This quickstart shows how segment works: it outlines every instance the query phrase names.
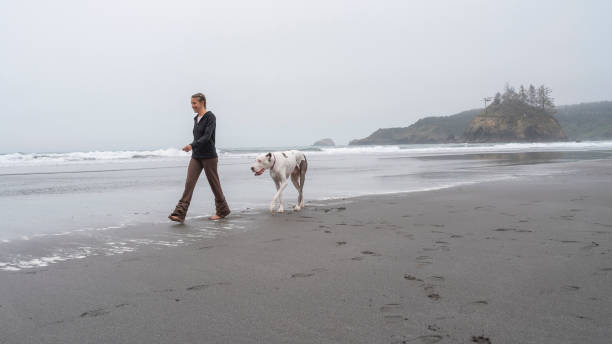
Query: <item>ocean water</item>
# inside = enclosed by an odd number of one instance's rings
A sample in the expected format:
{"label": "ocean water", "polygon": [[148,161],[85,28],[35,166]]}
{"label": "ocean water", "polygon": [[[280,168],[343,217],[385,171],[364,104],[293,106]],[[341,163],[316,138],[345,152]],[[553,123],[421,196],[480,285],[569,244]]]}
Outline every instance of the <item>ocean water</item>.
{"label": "ocean water", "polygon": [[[189,211],[187,225],[170,225],[167,216],[173,209],[183,191],[189,154],[176,149],[163,149],[150,151],[82,152],[31,154],[14,153],[0,155],[0,214],[3,220],[0,225],[0,269],[9,271],[44,266],[57,262],[95,255],[113,255],[136,250],[144,245],[175,246],[203,238],[249,229],[248,213],[266,211],[276,189],[267,172],[257,178],[249,169],[257,153],[299,148],[307,154],[309,165],[304,191],[307,206],[322,200],[339,199],[362,195],[421,191],[446,188],[460,185],[567,172],[564,162],[591,159],[609,159],[612,155],[612,141],[545,143],[400,145],[320,148],[310,147],[272,147],[233,149],[219,149],[219,172],[224,193],[234,213],[227,221],[211,222],[203,219],[214,212],[213,197],[204,175],[199,179]],[[298,194],[290,183],[283,194],[286,211],[292,211]]]}

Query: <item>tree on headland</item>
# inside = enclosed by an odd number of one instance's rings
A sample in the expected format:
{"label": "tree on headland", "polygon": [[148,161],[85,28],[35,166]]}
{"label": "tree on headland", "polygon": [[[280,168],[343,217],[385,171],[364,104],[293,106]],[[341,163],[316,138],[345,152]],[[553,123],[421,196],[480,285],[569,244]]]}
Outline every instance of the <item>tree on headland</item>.
{"label": "tree on headland", "polygon": [[520,85],[519,91],[518,94],[518,98],[521,102],[526,103],[527,103],[528,99],[528,96],[523,85]]}
{"label": "tree on headland", "polygon": [[517,94],[514,88],[507,83],[506,83],[504,92],[502,95],[502,103],[507,102],[509,102],[514,100],[517,98]]}
{"label": "tree on headland", "polygon": [[551,89],[543,85],[541,85],[537,90],[537,95],[536,99],[538,107],[549,112],[554,112],[555,107],[554,105],[553,98],[550,97],[551,91]]}
{"label": "tree on headland", "polygon": [[529,85],[528,94],[528,104],[531,105],[535,105],[536,103],[537,96],[535,87],[531,84]]}
{"label": "tree on headland", "polygon": [[514,87],[506,83],[503,94],[497,92],[492,103],[488,106],[497,106],[503,104],[508,104],[517,103],[527,105],[532,107],[536,107],[549,113],[555,113],[555,109],[554,100],[551,96],[551,89],[543,85],[542,85],[536,89],[531,83],[527,89],[522,85],[520,85],[518,93]]}
{"label": "tree on headland", "polygon": [[494,97],[494,99],[492,105],[499,105],[501,102],[501,94],[498,92],[497,92]]}

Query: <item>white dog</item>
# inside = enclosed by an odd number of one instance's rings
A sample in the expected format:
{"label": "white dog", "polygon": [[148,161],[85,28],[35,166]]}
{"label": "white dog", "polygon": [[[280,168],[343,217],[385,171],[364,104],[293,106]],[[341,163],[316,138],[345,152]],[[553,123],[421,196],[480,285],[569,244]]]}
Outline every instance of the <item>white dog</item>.
{"label": "white dog", "polygon": [[270,206],[270,211],[273,212],[276,200],[278,199],[280,204],[277,211],[284,212],[282,196],[282,193],[288,183],[289,176],[298,192],[298,200],[294,210],[299,211],[304,207],[303,190],[307,168],[307,161],[304,153],[296,150],[282,152],[271,152],[259,155],[250,169],[257,176],[263,174],[266,169],[270,169],[270,175],[276,185],[277,191],[272,200]]}

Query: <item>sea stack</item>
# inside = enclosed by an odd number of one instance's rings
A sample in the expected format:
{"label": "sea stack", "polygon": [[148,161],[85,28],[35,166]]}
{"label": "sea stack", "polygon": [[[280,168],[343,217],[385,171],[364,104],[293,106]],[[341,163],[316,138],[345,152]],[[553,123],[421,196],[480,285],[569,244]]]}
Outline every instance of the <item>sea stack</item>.
{"label": "sea stack", "polygon": [[335,146],[335,145],[334,141],[330,138],[326,138],[317,141],[312,145],[315,146]]}
{"label": "sea stack", "polygon": [[551,111],[542,107],[535,106],[516,100],[508,100],[501,102],[495,103],[489,106],[472,120],[469,127],[465,130],[464,137],[467,142],[532,142],[565,141],[567,138],[557,120],[551,115]]}

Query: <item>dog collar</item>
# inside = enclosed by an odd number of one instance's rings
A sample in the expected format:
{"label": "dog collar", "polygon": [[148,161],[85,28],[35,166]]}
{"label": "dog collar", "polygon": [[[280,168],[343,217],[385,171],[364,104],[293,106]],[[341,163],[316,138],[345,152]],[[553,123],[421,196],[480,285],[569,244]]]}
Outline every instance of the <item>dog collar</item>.
{"label": "dog collar", "polygon": [[269,169],[273,169],[275,165],[276,161],[276,157],[273,155],[272,155],[274,158],[274,162],[271,168]]}

